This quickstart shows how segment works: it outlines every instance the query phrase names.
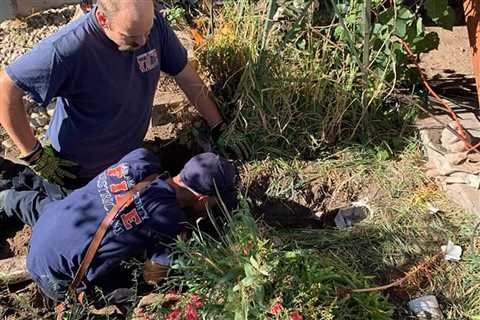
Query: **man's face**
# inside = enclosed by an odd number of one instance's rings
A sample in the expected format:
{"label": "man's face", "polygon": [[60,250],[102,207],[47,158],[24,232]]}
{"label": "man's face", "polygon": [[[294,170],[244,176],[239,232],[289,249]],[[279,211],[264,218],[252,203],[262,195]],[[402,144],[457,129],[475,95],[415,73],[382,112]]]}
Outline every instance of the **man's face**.
{"label": "man's face", "polygon": [[144,46],[147,41],[153,25],[154,17],[154,12],[153,3],[150,1],[141,1],[147,4],[137,8],[131,9],[125,8],[114,13],[112,17],[109,19],[104,15],[102,19],[102,13],[100,12],[99,22],[103,26],[105,33],[111,40],[117,44],[120,51],[134,51]]}
{"label": "man's face", "polygon": [[195,220],[202,217],[206,217],[208,213],[207,208],[212,208],[217,205],[217,201],[216,197],[211,197],[205,196],[199,195],[201,196],[197,196],[197,199],[194,205],[188,209],[190,216]]}

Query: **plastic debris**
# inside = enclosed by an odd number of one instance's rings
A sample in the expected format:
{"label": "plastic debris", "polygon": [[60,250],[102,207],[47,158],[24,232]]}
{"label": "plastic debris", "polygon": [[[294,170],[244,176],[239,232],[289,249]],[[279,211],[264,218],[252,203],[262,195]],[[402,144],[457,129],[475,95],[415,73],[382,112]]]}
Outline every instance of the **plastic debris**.
{"label": "plastic debris", "polygon": [[441,210],[433,205],[431,202],[427,202],[427,207],[429,211],[430,214],[433,215],[438,214]]}
{"label": "plastic debris", "polygon": [[350,206],[339,209],[337,214],[334,219],[336,227],[341,229],[350,228],[356,223],[365,219],[371,214],[371,210],[367,204],[362,201],[358,201],[360,202],[355,202]]}
{"label": "plastic debris", "polygon": [[414,313],[417,319],[425,320],[429,319],[430,320],[443,320],[444,318],[439,305],[436,297],[432,295],[429,295],[421,297],[412,300],[407,304],[412,313]]}
{"label": "plastic debris", "polygon": [[441,249],[444,254],[444,259],[448,261],[459,261],[461,257],[463,251],[461,247],[455,244],[449,240],[447,244],[448,245],[441,246]]}

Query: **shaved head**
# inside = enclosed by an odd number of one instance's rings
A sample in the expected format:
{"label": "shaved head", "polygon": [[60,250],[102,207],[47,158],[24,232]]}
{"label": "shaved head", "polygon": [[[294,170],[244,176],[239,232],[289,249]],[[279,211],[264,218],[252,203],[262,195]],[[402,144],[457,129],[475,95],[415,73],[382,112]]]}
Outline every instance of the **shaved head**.
{"label": "shaved head", "polygon": [[97,0],[98,8],[96,14],[97,19],[108,37],[117,44],[121,51],[135,50],[143,46],[146,42],[151,29],[153,25],[154,15],[154,5],[153,0]]}
{"label": "shaved head", "polygon": [[107,0],[98,0],[97,3],[98,10],[100,10],[110,19],[112,19],[113,15],[114,12],[118,11],[120,4],[123,1]]}
{"label": "shaved head", "polygon": [[130,12],[132,14],[138,14],[145,10],[149,10],[149,9],[154,7],[153,0],[97,0],[97,6],[99,10],[106,14],[108,18],[113,19],[117,13],[125,10]]}

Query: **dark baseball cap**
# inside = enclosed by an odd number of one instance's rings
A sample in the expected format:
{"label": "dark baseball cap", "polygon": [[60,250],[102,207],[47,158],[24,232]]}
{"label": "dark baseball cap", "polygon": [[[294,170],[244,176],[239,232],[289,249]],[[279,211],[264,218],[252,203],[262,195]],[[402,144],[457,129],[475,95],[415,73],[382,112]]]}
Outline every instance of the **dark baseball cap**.
{"label": "dark baseball cap", "polygon": [[180,174],[180,178],[184,184],[195,192],[199,194],[211,196],[217,196],[215,185],[218,189],[219,195],[229,210],[237,208],[237,202],[235,188],[236,170],[233,164],[227,160],[213,153],[202,153],[190,159],[185,165]]}

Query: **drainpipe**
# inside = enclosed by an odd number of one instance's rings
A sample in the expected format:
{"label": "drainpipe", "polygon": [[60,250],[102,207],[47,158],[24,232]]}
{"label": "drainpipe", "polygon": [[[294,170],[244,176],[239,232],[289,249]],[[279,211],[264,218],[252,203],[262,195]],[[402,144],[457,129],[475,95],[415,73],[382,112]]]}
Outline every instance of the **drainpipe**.
{"label": "drainpipe", "polygon": [[477,92],[477,96],[479,100],[479,106],[480,104],[480,51],[480,26],[479,22],[480,8],[480,0],[464,0],[464,6],[465,18],[469,36],[469,40],[472,51],[473,57],[472,55],[474,73],[476,81]]}

